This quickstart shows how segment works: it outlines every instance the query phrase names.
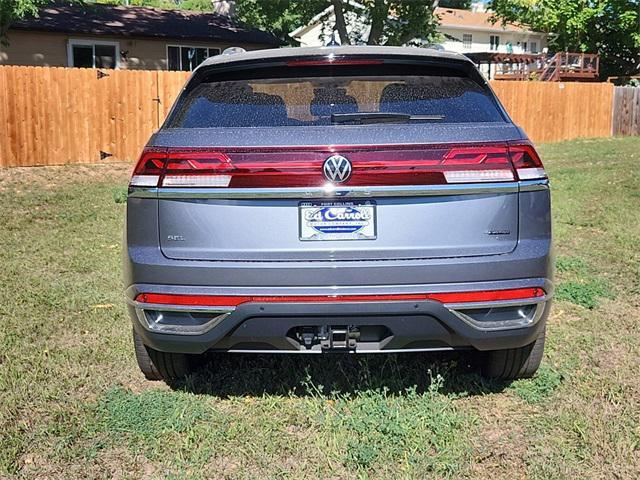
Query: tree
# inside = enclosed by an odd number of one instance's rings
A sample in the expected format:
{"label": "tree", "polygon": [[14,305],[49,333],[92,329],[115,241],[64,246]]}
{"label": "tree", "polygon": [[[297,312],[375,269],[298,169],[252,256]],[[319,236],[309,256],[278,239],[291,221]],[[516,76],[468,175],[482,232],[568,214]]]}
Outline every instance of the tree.
{"label": "tree", "polygon": [[0,41],[3,45],[7,43],[7,32],[10,25],[14,21],[29,15],[36,15],[39,7],[46,3],[46,0],[0,0]]}
{"label": "tree", "polygon": [[617,75],[630,75],[639,71],[640,55],[640,0],[491,0],[489,7],[495,12],[494,17],[497,21],[521,23],[532,29],[550,34],[550,49],[560,51],[600,53],[600,72],[602,77]]}
{"label": "tree", "polygon": [[[330,0],[236,0],[235,4],[236,18],[248,26],[269,31],[289,44],[291,38],[287,35],[299,26],[308,22],[318,13],[328,6]],[[187,8],[189,3],[200,1],[208,4],[208,10],[212,9],[210,0],[185,0],[182,6]]]}
{"label": "tree", "polygon": [[[287,35],[296,28],[307,23],[317,14],[332,6],[335,14],[335,25],[328,25],[336,30],[342,44],[360,43],[394,45],[402,45],[417,37],[430,42],[437,38],[436,28],[438,20],[433,13],[438,4],[452,8],[468,8],[471,0],[395,0],[360,0],[356,1],[342,0],[236,0],[236,11],[239,19],[245,23],[256,27],[270,30],[286,42],[292,41]],[[347,18],[353,15],[360,19],[368,29],[360,28],[349,33]],[[361,33],[366,30],[370,31],[367,38],[362,38]]]}

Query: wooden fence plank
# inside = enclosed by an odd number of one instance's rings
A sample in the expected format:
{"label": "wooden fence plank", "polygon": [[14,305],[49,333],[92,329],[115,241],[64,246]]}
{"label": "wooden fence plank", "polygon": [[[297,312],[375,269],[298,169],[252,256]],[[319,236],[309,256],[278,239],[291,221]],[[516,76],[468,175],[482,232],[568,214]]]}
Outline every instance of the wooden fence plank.
{"label": "wooden fence plank", "polygon": [[158,72],[158,93],[157,97],[159,100],[159,124],[163,122],[174,102],[190,75],[190,72]]}
{"label": "wooden fence plank", "polygon": [[614,112],[614,118],[612,130],[613,135],[640,135],[640,88],[634,87],[616,87],[615,90],[613,110]]}

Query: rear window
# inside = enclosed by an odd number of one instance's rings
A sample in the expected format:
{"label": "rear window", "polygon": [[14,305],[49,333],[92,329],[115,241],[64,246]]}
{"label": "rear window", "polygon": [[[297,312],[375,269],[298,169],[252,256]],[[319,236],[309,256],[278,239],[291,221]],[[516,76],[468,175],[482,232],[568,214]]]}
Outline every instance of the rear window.
{"label": "rear window", "polygon": [[184,94],[166,126],[177,128],[311,126],[329,125],[334,123],[331,115],[372,113],[399,114],[421,117],[429,117],[427,121],[445,123],[505,122],[491,95],[470,78],[458,76],[415,75],[401,76],[355,76],[320,76],[296,78],[275,78],[235,79],[224,81],[209,81],[201,83]]}

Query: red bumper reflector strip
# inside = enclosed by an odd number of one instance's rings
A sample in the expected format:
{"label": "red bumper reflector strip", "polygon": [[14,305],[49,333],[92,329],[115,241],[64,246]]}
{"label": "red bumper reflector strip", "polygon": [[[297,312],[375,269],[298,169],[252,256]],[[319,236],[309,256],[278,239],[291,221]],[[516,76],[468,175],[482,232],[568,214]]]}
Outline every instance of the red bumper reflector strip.
{"label": "red bumper reflector strip", "polygon": [[445,303],[470,303],[537,298],[545,296],[545,291],[539,287],[514,289],[482,291],[404,294],[372,295],[307,295],[285,296],[225,296],[143,293],[137,294],[135,301],[143,303],[189,306],[222,307],[233,307],[246,303],[309,303],[332,302],[375,302],[398,301],[421,301],[430,300]]}

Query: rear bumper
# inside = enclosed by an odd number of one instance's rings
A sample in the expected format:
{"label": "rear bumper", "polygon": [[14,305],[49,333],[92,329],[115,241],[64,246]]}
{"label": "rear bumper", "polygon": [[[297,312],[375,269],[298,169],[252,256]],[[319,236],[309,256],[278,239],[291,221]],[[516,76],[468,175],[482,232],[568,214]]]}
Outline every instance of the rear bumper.
{"label": "rear bumper", "polygon": [[[135,329],[141,336],[145,344],[160,351],[190,353],[201,353],[211,350],[218,351],[316,353],[326,351],[320,339],[310,337],[328,329],[348,327],[358,332],[358,340],[350,350],[358,353],[443,350],[473,348],[480,350],[492,350],[521,347],[534,341],[547,319],[553,287],[549,280],[537,278],[485,283],[479,282],[460,284],[404,286],[403,293],[541,287],[547,292],[546,296],[535,299],[467,305],[447,305],[434,301],[418,301],[271,303],[254,302],[242,304],[229,311],[222,311],[218,308],[141,304],[134,300],[138,293],[161,293],[219,295],[232,292],[236,295],[250,293],[255,296],[292,294],[292,289],[231,289],[208,287],[191,287],[139,284],[129,287],[126,292],[128,310]],[[160,318],[166,322],[180,325],[185,319],[192,320],[191,316],[204,325],[203,332],[160,333],[150,328],[148,318]],[[487,323],[473,322],[473,311],[484,311],[491,307],[514,317],[513,321]],[[399,287],[366,287],[367,294],[398,293]],[[321,295],[346,293],[341,290],[312,289],[314,294]],[[516,312],[531,316],[530,321],[517,323]],[[302,332],[306,332],[310,341],[305,345]],[[355,288],[348,288],[350,294]]]}

